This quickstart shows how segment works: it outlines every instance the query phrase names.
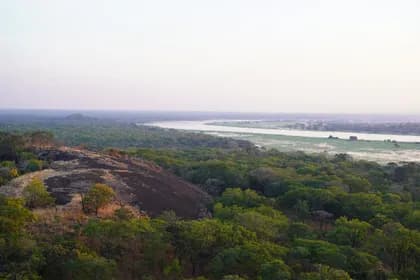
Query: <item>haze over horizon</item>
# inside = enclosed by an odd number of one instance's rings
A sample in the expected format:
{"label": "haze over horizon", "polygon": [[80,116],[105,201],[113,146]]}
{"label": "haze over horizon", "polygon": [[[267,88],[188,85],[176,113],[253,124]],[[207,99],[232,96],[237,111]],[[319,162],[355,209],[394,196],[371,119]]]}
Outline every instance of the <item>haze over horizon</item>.
{"label": "haze over horizon", "polygon": [[0,108],[29,109],[86,109],[257,112],[346,113],[365,113],[420,114],[420,2],[413,0],[400,1],[358,0],[352,1],[320,0],[276,1],[272,0],[254,1],[247,0],[209,1],[180,0],[132,1],[42,1],[5,0],[0,3]]}

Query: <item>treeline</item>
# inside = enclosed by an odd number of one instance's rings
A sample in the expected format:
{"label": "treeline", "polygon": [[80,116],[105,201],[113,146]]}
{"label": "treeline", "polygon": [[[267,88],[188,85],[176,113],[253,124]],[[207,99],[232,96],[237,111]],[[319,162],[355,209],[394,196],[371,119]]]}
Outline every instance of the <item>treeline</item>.
{"label": "treeline", "polygon": [[315,130],[328,131],[335,131],[358,132],[370,133],[389,134],[414,135],[420,135],[420,123],[413,122],[399,123],[368,123],[346,122],[311,122],[309,123],[298,123],[284,126],[293,129]]}
{"label": "treeline", "polygon": [[28,133],[35,131],[44,131],[50,133],[54,136],[58,143],[69,146],[83,146],[90,149],[99,150],[110,147],[119,148],[127,148],[131,147],[144,148],[168,148],[179,149],[202,148],[241,149],[253,149],[254,145],[248,141],[236,140],[228,138],[216,137],[200,133],[194,133],[175,130],[170,130],[124,122],[120,122],[113,120],[87,119],[74,119],[71,115],[70,119],[44,121],[32,123],[0,123],[0,131],[19,134]]}
{"label": "treeline", "polygon": [[301,122],[301,121],[286,120],[282,121],[278,120],[268,120],[264,121],[233,121],[215,122],[212,124],[230,126],[258,128],[287,129],[307,130],[324,131],[333,131],[356,132],[368,133],[389,134],[412,135],[420,135],[420,122],[365,122],[355,121],[351,122],[347,121],[320,121],[313,120]]}
{"label": "treeline", "polygon": [[269,197],[275,197],[293,189],[305,187],[319,189],[333,188],[348,193],[393,193],[398,195],[405,201],[416,201],[420,199],[419,185],[420,181],[420,164],[416,163],[397,164],[393,163],[382,165],[371,161],[355,160],[344,154],[338,154],[333,157],[326,155],[306,154],[302,152],[285,153],[275,150],[227,151],[215,149],[174,150],[162,149],[130,149],[125,152],[131,155],[153,161],[187,180],[202,186],[211,194],[219,195],[228,187],[235,186],[243,188],[251,188]]}
{"label": "treeline", "polygon": [[30,132],[19,134],[0,132],[0,186],[6,183],[10,180],[26,173],[40,170],[48,165],[46,162],[39,159],[39,158],[35,150],[49,147],[55,144],[54,136],[51,133],[39,131]]}

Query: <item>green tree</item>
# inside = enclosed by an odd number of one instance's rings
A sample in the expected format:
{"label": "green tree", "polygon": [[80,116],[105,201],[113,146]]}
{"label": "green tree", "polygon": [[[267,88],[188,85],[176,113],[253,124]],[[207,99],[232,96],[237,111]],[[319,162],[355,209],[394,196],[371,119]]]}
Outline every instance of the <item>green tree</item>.
{"label": "green tree", "polygon": [[171,259],[167,259],[170,245],[167,239],[163,224],[157,220],[154,221],[148,218],[134,218],[129,220],[119,220],[91,219],[82,229],[81,241],[84,246],[97,254],[106,258],[115,260],[119,271],[119,276],[123,279],[132,279],[138,277],[138,275],[148,275],[153,276],[162,274],[165,267],[168,266]]}
{"label": "green tree", "polygon": [[404,224],[409,227],[413,229],[415,229],[420,230],[420,210],[413,210],[404,220]]}
{"label": "green tree", "polygon": [[332,242],[342,245],[346,245],[350,246],[354,248],[358,248],[362,246],[365,241],[370,233],[372,233],[373,227],[369,223],[365,222],[355,219],[350,220],[345,217],[342,217],[335,221],[335,229],[328,233],[328,239]]}
{"label": "green tree", "polygon": [[164,271],[165,279],[172,280],[177,280],[182,278],[182,268],[178,259],[174,259],[169,265],[164,268]]}
{"label": "green tree", "polygon": [[[269,274],[273,268],[270,264],[273,260],[284,258],[288,252],[286,248],[280,246],[273,243],[265,242],[249,242],[242,245],[226,249],[222,251],[212,260],[211,267],[212,272],[217,279],[224,275],[230,274],[235,275],[245,276],[255,280],[263,271],[263,267],[265,269],[264,273]],[[280,268],[287,275],[288,268],[286,265],[282,264]]]}
{"label": "green tree", "polygon": [[114,212],[114,216],[116,219],[123,220],[129,220],[135,217],[132,211],[126,207],[122,207],[120,208],[115,210]]}
{"label": "green tree", "polygon": [[227,275],[223,277],[222,280],[246,280],[246,279],[241,277],[238,275]]}
{"label": "green tree", "polygon": [[305,200],[298,200],[294,207],[293,207],[295,211],[296,215],[301,221],[305,221],[310,215],[310,210],[308,202]]}
{"label": "green tree", "polygon": [[114,262],[101,257],[86,253],[79,253],[77,257],[69,261],[66,266],[67,268],[67,273],[68,274],[64,275],[65,279],[69,279],[92,280],[92,279],[99,280],[110,280],[115,279],[116,270],[116,266]]}
{"label": "green tree", "polygon": [[343,215],[352,218],[357,218],[362,220],[367,221],[371,219],[376,215],[384,212],[384,205],[382,200],[380,196],[376,194],[370,193],[356,193],[347,195],[341,194],[338,199],[342,207]]}
{"label": "green tree", "polygon": [[15,178],[19,176],[19,172],[17,168],[11,168],[9,171],[9,177],[11,178]]}
{"label": "green tree", "polygon": [[288,230],[288,238],[291,240],[293,240],[297,238],[310,239],[316,238],[313,230],[309,225],[303,223],[295,222],[293,223],[291,223]]}
{"label": "green tree", "polygon": [[23,142],[23,138],[18,135],[8,133],[0,132],[0,161],[13,161],[17,162],[18,161],[19,153],[23,148],[24,144]]}
{"label": "green tree", "polygon": [[317,266],[317,270],[316,272],[308,273],[304,273],[300,275],[299,279],[304,280],[351,280],[351,279],[350,275],[346,272],[342,270],[332,268],[328,266],[323,265],[319,265]]}
{"label": "green tree", "polygon": [[230,188],[225,190],[221,197],[217,200],[226,206],[230,206],[234,205],[242,207],[249,208],[260,206],[261,204],[265,204],[270,203],[268,199],[264,197],[259,195],[258,193],[253,190],[248,189],[246,190],[242,190],[238,188]]}
{"label": "green tree", "polygon": [[40,160],[34,159],[30,159],[27,164],[26,168],[25,169],[26,172],[32,172],[41,170],[43,167],[43,162]]}
{"label": "green tree", "polygon": [[255,232],[261,239],[274,241],[279,238],[281,234],[285,235],[288,227],[288,218],[279,211],[267,206],[262,206],[252,209],[247,209],[240,213],[237,213],[233,219],[234,221],[243,226],[249,230]]}
{"label": "green tree", "polygon": [[55,200],[46,189],[46,188],[43,182],[39,179],[33,179],[23,191],[23,198],[24,196],[26,206],[31,209],[35,208],[39,208],[46,207],[54,205],[55,201]]}
{"label": "green tree", "polygon": [[298,259],[305,260],[310,260],[311,263],[315,263],[322,264],[343,269],[346,267],[347,261],[347,257],[342,251],[339,246],[325,241],[319,240],[295,239],[293,243],[293,247],[291,253],[291,257]]}
{"label": "green tree", "polygon": [[367,179],[352,175],[348,175],[344,180],[345,183],[349,186],[350,190],[351,193],[366,192],[370,191],[372,189],[372,185],[371,184]]}
{"label": "green tree", "polygon": [[33,220],[33,216],[29,210],[24,205],[23,201],[19,199],[11,199],[0,195],[0,279],[40,279],[38,270],[44,260],[35,242],[26,231],[26,225]]}
{"label": "green tree", "polygon": [[256,239],[256,235],[241,226],[228,224],[215,219],[206,219],[204,220],[200,220],[188,222],[186,221],[177,223],[170,226],[168,230],[172,236],[172,243],[175,248],[177,256],[179,256],[183,262],[184,261],[190,264],[192,268],[192,275],[195,276],[210,262],[212,258],[225,249],[234,247]]}
{"label": "green tree", "polygon": [[28,141],[31,146],[39,147],[41,148],[50,147],[54,145],[54,137],[53,133],[45,131],[36,131],[27,135]]}
{"label": "green tree", "polygon": [[291,279],[291,275],[289,267],[288,268],[282,260],[275,260],[268,263],[262,265],[259,279],[264,280],[286,280]]}
{"label": "green tree", "polygon": [[356,279],[368,279],[373,275],[380,273],[381,268],[381,264],[378,258],[368,253],[350,247],[344,246],[346,247],[341,247],[341,252],[345,255],[347,259],[347,263],[344,269],[346,271],[353,277]]}
{"label": "green tree", "polygon": [[214,216],[219,219],[224,220],[228,220],[242,226],[251,231],[255,232],[259,238],[266,240],[271,240],[273,241],[277,239],[283,234],[285,235],[288,227],[288,219],[283,213],[271,207],[263,205],[255,208],[243,208],[236,206],[224,207],[221,203],[217,203],[214,207]]}
{"label": "green tree", "polygon": [[306,201],[311,211],[316,210],[326,210],[326,206],[335,202],[335,198],[334,194],[330,191],[325,189],[316,189],[305,187],[303,188],[299,188],[288,191],[284,196],[280,197],[278,202],[281,206],[285,207],[290,208],[294,207],[299,201]]}
{"label": "green tree", "polygon": [[114,199],[115,195],[114,190],[110,187],[104,184],[95,184],[88,192],[86,195],[82,196],[82,207],[85,213],[94,212],[98,216],[98,210],[103,207],[109,203]]}
{"label": "green tree", "polygon": [[379,242],[377,243],[378,247],[377,250],[379,250],[383,247],[392,270],[397,273],[402,273],[416,268],[417,264],[416,260],[420,259],[420,234],[418,231],[410,230],[398,223],[389,223],[384,226],[382,234],[378,234],[375,236]]}

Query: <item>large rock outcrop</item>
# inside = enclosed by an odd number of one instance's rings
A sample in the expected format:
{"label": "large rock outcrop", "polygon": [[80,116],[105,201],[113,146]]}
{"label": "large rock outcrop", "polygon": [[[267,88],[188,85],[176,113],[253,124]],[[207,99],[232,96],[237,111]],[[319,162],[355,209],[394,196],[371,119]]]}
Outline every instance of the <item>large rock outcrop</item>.
{"label": "large rock outcrop", "polygon": [[188,218],[195,218],[206,215],[205,205],[210,199],[208,195],[196,186],[187,182],[176,176],[149,162],[118,155],[111,156],[80,149],[62,147],[64,148],[51,149],[40,152],[39,156],[50,163],[49,168],[41,171],[30,173],[15,179],[7,185],[0,187],[0,192],[9,196],[20,196],[25,186],[34,178],[39,178],[44,182],[48,190],[56,199],[57,204],[65,205],[71,202],[74,197],[86,192],[94,183],[103,183],[112,187],[117,194],[118,199],[121,203],[133,206],[151,216],[155,216],[166,210],[173,210],[178,216]]}

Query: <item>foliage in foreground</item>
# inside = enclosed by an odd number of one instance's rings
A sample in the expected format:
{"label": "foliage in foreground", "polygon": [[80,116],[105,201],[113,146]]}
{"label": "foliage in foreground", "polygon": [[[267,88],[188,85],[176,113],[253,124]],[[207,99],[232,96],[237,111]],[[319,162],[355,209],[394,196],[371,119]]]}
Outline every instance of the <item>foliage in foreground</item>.
{"label": "foliage in foreground", "polygon": [[41,180],[36,178],[37,179],[34,179],[27,185],[23,191],[23,197],[25,201],[25,205],[30,209],[38,208],[42,208],[50,206],[52,206],[55,204],[55,200],[47,191],[45,186]]}
{"label": "foliage in foreground", "polygon": [[[300,153],[286,154],[274,151],[198,149],[194,150],[165,150],[137,149],[127,153],[154,161],[186,179],[201,186],[215,196],[214,204],[209,206],[214,218],[189,221],[181,220],[170,212],[156,218],[134,218],[120,208],[113,218],[101,219],[94,215],[87,219],[66,220],[59,216],[47,221],[33,213],[28,209],[48,206],[45,190],[35,180],[26,191],[26,201],[0,197],[0,279],[251,279],[263,280],[374,279],[419,279],[420,271],[420,209],[419,204],[420,166],[415,163],[383,166],[371,162],[350,160],[345,154],[331,158]],[[2,165],[9,175],[19,176],[14,171],[23,172],[19,164],[31,157],[19,145],[4,150]],[[96,185],[84,198],[86,214],[94,213],[114,196],[105,186]]]}
{"label": "foliage in foreground", "polygon": [[[420,258],[420,232],[405,227],[395,221],[390,221],[380,226],[375,226],[365,221],[343,217],[331,222],[328,230],[321,230],[312,221],[298,222],[292,216],[286,217],[277,207],[274,200],[265,198],[251,190],[229,189],[214,203],[214,219],[183,221],[169,212],[155,219],[114,216],[108,219],[92,218],[81,224],[73,224],[65,233],[52,231],[54,224],[46,227],[42,218],[34,220],[31,212],[24,207],[24,201],[0,197],[0,258],[1,276],[6,278],[23,277],[30,279],[135,279],[258,279],[264,280],[281,279],[375,279],[416,279],[420,272],[416,261]],[[63,222],[57,216],[56,226]]]}

